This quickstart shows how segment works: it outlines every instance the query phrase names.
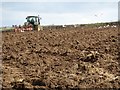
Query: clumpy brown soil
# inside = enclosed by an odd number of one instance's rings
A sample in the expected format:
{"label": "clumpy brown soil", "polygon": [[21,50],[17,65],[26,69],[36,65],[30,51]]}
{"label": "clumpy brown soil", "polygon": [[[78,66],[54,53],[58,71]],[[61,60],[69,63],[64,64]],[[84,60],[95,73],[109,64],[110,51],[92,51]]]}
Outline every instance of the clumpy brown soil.
{"label": "clumpy brown soil", "polygon": [[119,50],[118,39],[118,28],[97,29],[87,28],[83,29],[77,28],[73,29],[65,30],[58,29],[60,30],[46,30],[38,32],[37,31],[31,32],[23,32],[19,33],[11,32],[6,32],[2,34],[3,44],[2,50],[3,54],[2,53],[3,59],[3,88],[16,89],[26,89],[24,88],[35,90],[39,89],[44,90],[51,89],[51,90],[55,89],[59,90],[63,89],[67,89],[92,88],[120,88],[120,66],[118,54]]}

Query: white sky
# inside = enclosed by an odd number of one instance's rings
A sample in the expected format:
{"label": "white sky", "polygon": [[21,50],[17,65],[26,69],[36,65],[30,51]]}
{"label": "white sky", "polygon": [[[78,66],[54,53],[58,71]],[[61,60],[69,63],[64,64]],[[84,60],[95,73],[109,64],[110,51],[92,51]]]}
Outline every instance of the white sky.
{"label": "white sky", "polygon": [[2,2],[118,2],[120,0],[2,0]]}
{"label": "white sky", "polygon": [[[53,2],[47,1],[49,0],[44,0],[44,2],[40,0],[37,2],[39,0],[34,0],[35,1],[33,2],[29,2],[33,0],[28,0],[30,1],[28,2],[27,0],[23,2],[16,2],[16,0],[4,0],[4,2],[2,2],[2,4],[0,8],[0,12],[2,12],[2,18],[0,18],[0,21],[2,21],[2,26],[11,26],[15,24],[19,25],[20,24],[24,24],[26,16],[31,15],[39,15],[42,17],[41,24],[43,25],[47,25],[56,24],[54,25],[63,24],[73,24],[90,23],[104,22],[117,21],[118,19],[118,0],[81,0],[75,0],[72,2],[73,0],[66,0],[66,2],[61,0],[57,1],[59,0],[50,0]],[[20,0],[22,1],[24,0]],[[0,15],[1,17],[1,13]],[[9,1],[11,2],[8,2]]]}

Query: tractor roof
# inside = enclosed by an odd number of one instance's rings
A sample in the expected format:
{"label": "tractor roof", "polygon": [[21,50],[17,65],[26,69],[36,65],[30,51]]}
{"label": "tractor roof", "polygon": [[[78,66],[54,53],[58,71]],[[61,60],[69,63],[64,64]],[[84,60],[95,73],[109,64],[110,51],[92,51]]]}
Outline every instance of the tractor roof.
{"label": "tractor roof", "polygon": [[29,18],[33,17],[38,18],[38,16],[27,16],[26,19]]}

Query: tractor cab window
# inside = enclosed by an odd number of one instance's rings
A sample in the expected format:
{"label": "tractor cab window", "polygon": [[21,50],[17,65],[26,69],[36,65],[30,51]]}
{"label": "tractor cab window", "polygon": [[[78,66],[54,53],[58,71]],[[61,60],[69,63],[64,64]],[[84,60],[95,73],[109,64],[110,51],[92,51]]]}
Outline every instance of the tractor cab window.
{"label": "tractor cab window", "polygon": [[31,19],[27,18],[27,22],[30,22],[30,20]]}
{"label": "tractor cab window", "polygon": [[33,25],[34,23],[34,19],[32,17],[31,22]]}
{"label": "tractor cab window", "polygon": [[28,23],[33,25],[37,25],[40,24],[40,18],[36,16],[30,16],[26,18]]}

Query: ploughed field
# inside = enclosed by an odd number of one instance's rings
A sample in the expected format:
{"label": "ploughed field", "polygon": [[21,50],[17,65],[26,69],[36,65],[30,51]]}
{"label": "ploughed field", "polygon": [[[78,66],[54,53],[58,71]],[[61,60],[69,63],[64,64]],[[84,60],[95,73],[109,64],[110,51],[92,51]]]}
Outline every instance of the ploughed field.
{"label": "ploughed field", "polygon": [[118,54],[119,50],[118,39],[118,28],[116,27],[114,28],[106,28],[102,29],[88,28],[78,28],[62,30],[63,29],[53,30],[46,30],[38,32],[37,31],[25,32],[5,32],[2,34],[3,44],[2,48],[3,70],[3,88],[7,88],[11,89],[12,88],[14,89],[21,88],[21,90],[24,88],[31,89],[36,89],[34,90],[40,89],[40,88],[44,90],[51,89],[51,90],[55,89],[62,90],[60,89],[65,89],[92,88],[120,88],[120,65]]}

